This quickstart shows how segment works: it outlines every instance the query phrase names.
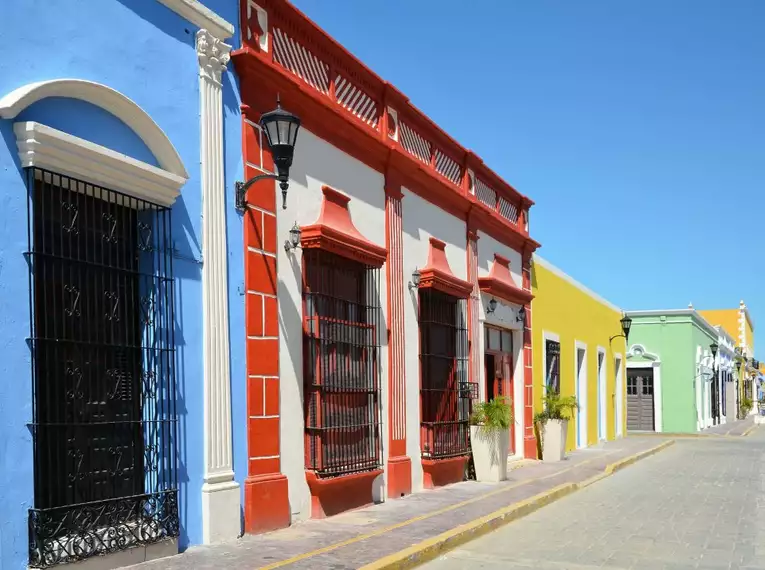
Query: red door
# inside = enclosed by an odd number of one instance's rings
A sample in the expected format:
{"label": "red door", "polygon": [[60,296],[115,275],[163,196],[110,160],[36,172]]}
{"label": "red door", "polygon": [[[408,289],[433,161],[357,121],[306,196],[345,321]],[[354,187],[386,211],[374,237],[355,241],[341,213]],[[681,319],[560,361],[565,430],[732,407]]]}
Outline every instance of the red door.
{"label": "red door", "polygon": [[[512,404],[514,398],[513,381],[512,340],[511,332],[486,326],[486,335],[485,365],[486,377],[486,398],[490,399],[503,395],[507,397]],[[515,454],[514,444],[515,440],[515,422],[513,421],[510,428],[509,454]]]}

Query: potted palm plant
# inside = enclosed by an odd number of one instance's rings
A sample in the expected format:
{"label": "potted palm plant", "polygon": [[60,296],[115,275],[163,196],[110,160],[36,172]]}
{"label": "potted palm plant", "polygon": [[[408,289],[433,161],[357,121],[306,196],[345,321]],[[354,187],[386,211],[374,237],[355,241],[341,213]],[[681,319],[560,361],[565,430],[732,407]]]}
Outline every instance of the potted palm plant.
{"label": "potted palm plant", "polygon": [[507,463],[509,443],[509,429],[513,418],[510,400],[502,395],[486,402],[477,402],[470,417],[471,430],[470,439],[477,481],[501,481],[507,478]]}
{"label": "potted palm plant", "polygon": [[561,461],[565,456],[568,422],[573,411],[579,408],[575,396],[561,396],[559,392],[549,390],[543,398],[544,407],[543,411],[535,415],[535,422],[541,435],[542,459],[547,462]]}

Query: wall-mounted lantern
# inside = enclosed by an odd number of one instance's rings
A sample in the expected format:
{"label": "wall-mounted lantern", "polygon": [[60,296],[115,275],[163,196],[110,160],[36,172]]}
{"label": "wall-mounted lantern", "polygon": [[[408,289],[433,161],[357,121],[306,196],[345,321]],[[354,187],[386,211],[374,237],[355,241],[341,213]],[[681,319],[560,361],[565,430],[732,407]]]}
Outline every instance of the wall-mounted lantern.
{"label": "wall-mounted lantern", "polygon": [[609,338],[609,344],[614,338],[624,337],[627,344],[628,342],[629,333],[631,328],[632,319],[624,314],[621,320],[620,318],[620,322],[623,333],[621,334],[615,335]]}
{"label": "wall-mounted lantern", "polygon": [[421,275],[418,269],[415,269],[412,274],[411,279],[411,280],[408,285],[409,290],[413,289],[418,288],[421,280]]}
{"label": "wall-mounted lantern", "polygon": [[285,250],[288,254],[292,250],[296,249],[300,246],[301,230],[295,221],[293,226],[289,232],[289,240],[285,240],[284,245]]}
{"label": "wall-mounted lantern", "polygon": [[526,311],[525,306],[521,306],[518,310],[516,318],[516,322],[525,322],[526,315]]}
{"label": "wall-mounted lantern", "polygon": [[263,114],[260,120],[260,125],[266,136],[277,174],[260,174],[244,182],[237,182],[235,186],[236,190],[236,207],[238,211],[244,212],[247,206],[246,195],[247,190],[256,182],[261,180],[270,179],[279,181],[283,199],[283,209],[286,209],[286,199],[289,182],[289,172],[293,159],[295,145],[301,122],[297,116],[281,108],[280,101],[277,96],[277,109]]}
{"label": "wall-mounted lantern", "polygon": [[495,312],[497,306],[497,302],[496,299],[492,298],[489,302],[487,307],[486,308],[486,312],[487,314],[491,314]]}

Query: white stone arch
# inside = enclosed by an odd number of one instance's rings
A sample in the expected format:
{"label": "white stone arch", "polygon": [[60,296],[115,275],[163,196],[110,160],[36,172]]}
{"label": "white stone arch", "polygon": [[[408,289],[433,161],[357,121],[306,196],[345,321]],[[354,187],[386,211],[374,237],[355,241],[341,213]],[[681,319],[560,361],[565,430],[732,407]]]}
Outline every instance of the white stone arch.
{"label": "white stone arch", "polygon": [[[652,368],[654,379],[654,414],[655,432],[663,432],[662,397],[661,368],[661,360],[659,355],[650,352],[642,345],[637,343],[630,346],[626,356],[627,361],[626,368]],[[638,362],[635,358],[641,359]]]}
{"label": "white stone arch", "polygon": [[164,132],[144,110],[127,96],[103,84],[80,79],[55,79],[33,83],[17,88],[0,99],[0,118],[12,119],[29,106],[43,99],[51,97],[61,97],[81,100],[102,108],[121,120],[138,135],[156,158],[162,170],[188,180],[188,174],[176,150]]}

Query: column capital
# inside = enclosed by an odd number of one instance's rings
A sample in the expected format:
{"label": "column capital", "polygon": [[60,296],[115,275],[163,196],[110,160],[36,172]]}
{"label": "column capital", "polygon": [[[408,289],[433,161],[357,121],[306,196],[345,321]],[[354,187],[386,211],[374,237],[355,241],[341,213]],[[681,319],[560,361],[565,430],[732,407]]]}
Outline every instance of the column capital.
{"label": "column capital", "polygon": [[221,84],[222,74],[225,70],[230,58],[231,46],[225,43],[206,30],[201,28],[196,35],[196,47],[199,63],[200,76],[209,79],[217,84]]}

